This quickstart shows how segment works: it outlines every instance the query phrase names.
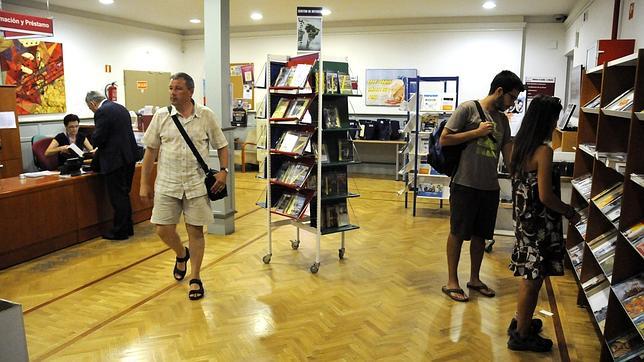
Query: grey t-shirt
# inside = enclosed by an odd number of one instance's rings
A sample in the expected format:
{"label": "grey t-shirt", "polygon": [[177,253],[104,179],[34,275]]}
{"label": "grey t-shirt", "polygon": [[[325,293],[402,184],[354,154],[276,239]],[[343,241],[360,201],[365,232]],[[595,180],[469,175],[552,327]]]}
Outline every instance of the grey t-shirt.
{"label": "grey t-shirt", "polygon": [[[497,167],[500,153],[504,145],[510,142],[510,132],[509,121],[503,113],[496,111],[490,113],[484,110],[487,120],[494,122],[494,129],[493,133],[496,143],[488,137],[482,137],[468,141],[466,146],[462,153],[457,171],[452,181],[457,184],[481,190],[499,190]],[[477,129],[481,119],[474,101],[467,101],[458,106],[447,122],[445,127],[456,133]]]}

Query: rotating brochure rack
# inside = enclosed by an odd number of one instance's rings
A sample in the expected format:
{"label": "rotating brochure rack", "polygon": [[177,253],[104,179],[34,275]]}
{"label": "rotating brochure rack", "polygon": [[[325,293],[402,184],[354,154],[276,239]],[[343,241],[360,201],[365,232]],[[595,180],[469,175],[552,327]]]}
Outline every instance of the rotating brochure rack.
{"label": "rotating brochure rack", "polygon": [[266,200],[268,231],[268,252],[262,259],[267,265],[272,259],[273,229],[284,226],[295,226],[295,238],[290,241],[293,249],[299,249],[301,229],[314,234],[316,242],[316,260],[310,267],[311,273],[317,273],[320,266],[320,240],[323,235],[341,233],[341,243],[338,253],[340,260],[345,256],[345,233],[360,228],[349,221],[349,199],[360,196],[348,191],[347,166],[359,163],[350,133],[353,129],[349,127],[347,96],[353,96],[347,62],[320,61],[318,53],[294,57],[269,56],[266,65],[266,82],[268,86],[265,109],[267,119],[266,136],[268,153],[263,169],[267,184]]}

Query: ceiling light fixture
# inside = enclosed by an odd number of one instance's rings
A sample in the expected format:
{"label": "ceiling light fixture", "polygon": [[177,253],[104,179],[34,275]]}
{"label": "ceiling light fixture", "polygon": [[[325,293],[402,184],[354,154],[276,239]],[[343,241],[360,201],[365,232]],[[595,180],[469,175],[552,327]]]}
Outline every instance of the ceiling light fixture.
{"label": "ceiling light fixture", "polygon": [[331,14],[332,13],[331,10],[327,9],[328,8],[323,8],[322,10],[322,14],[323,16],[327,16]]}
{"label": "ceiling light fixture", "polygon": [[109,5],[114,3],[114,0],[99,0],[100,3],[105,5]]}
{"label": "ceiling light fixture", "polygon": [[496,7],[496,3],[493,1],[486,1],[482,6],[483,8],[488,10],[492,9]]}
{"label": "ceiling light fixture", "polygon": [[252,20],[258,21],[259,20],[263,19],[263,15],[261,13],[257,12],[252,12],[250,16]]}
{"label": "ceiling light fixture", "polygon": [[189,22],[194,24],[198,24],[201,23],[201,20],[197,18],[192,18],[194,19],[190,19]]}

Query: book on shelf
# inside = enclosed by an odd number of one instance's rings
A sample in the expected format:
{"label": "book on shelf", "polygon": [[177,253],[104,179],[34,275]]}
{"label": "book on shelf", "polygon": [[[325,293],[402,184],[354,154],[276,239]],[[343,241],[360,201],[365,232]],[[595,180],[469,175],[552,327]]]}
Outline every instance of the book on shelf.
{"label": "book on shelf", "polygon": [[644,359],[644,341],[639,333],[639,332],[631,330],[608,342],[609,347],[613,358],[615,362],[623,362],[631,360],[635,361]]}
{"label": "book on shelf", "polygon": [[614,266],[615,255],[615,251],[613,248],[613,250],[607,253],[603,258],[604,259],[598,259],[599,264],[601,268],[604,272],[609,281],[613,278],[612,277]]}
{"label": "book on shelf", "polygon": [[347,205],[346,201],[342,201],[342,202],[325,205],[323,208],[322,229],[336,228],[345,226],[349,225],[349,218]]}
{"label": "book on shelf", "polygon": [[349,74],[341,72],[338,72],[339,84],[340,90],[340,94],[352,94],[353,92],[350,76]]}
{"label": "book on shelf", "polygon": [[304,88],[307,82],[312,66],[311,64],[297,64],[295,67],[291,68],[292,70],[289,75],[287,83],[287,86],[292,87],[300,88]]}
{"label": "book on shelf", "polygon": [[303,194],[295,193],[283,193],[273,207],[273,211],[278,213],[287,215],[295,218],[299,218],[304,210],[304,209],[307,204],[307,196]]}
{"label": "book on shelf", "polygon": [[569,254],[571,262],[574,268],[575,267],[580,266],[583,262],[584,246],[585,242],[582,241],[576,245],[569,249]]}
{"label": "book on shelf", "polygon": [[281,98],[278,102],[276,107],[271,116],[271,118],[284,118],[287,110],[289,106],[291,100],[287,98]]}
{"label": "book on shelf", "polygon": [[590,198],[592,183],[592,175],[589,173],[583,175],[571,180],[571,184],[577,188],[583,198],[587,200]]}
{"label": "book on shelf", "polygon": [[287,161],[282,164],[276,176],[276,180],[288,184],[294,185],[297,187],[302,187],[310,173],[313,166],[299,162],[293,162]]}
{"label": "book on shelf", "polygon": [[623,182],[618,182],[593,197],[592,200],[599,209],[602,210],[609,204],[622,195],[623,195]]}
{"label": "book on shelf", "polygon": [[573,103],[569,103],[566,108],[566,109],[562,114],[557,124],[557,128],[561,130],[565,130],[568,125],[569,122],[572,117],[577,106],[577,105]]}
{"label": "book on shelf", "polygon": [[588,217],[588,208],[583,208],[585,209],[578,210],[579,216],[580,214],[580,219],[578,223],[574,225],[576,226],[575,227],[579,232],[582,238],[585,239]]}
{"label": "book on shelf", "polygon": [[[613,229],[598,241],[595,239],[588,244],[591,250],[597,259],[601,260],[608,256],[611,252],[614,253],[616,247],[617,239],[618,232]],[[590,244],[594,242],[593,246]]]}
{"label": "book on shelf", "polygon": [[581,284],[582,287],[584,291],[588,292],[590,290],[603,283],[607,280],[605,275],[603,273],[599,273],[585,282]]}
{"label": "book on shelf", "polygon": [[620,95],[616,98],[609,104],[605,108],[606,110],[619,111],[624,111],[626,107],[632,106],[634,97],[634,88],[631,88]]}
{"label": "book on shelf", "polygon": [[281,68],[279,73],[274,84],[274,86],[278,87],[282,87],[287,86],[287,83],[289,75],[291,71],[291,68],[285,66]]}
{"label": "book on shelf", "polygon": [[643,220],[638,223],[632,226],[624,232],[624,235],[632,245],[637,245],[640,241],[644,241],[644,220]]}
{"label": "book on shelf", "polygon": [[624,281],[613,286],[614,291],[619,300],[622,301],[641,294],[644,293],[644,272],[643,272]]}
{"label": "book on shelf", "polygon": [[347,175],[345,171],[339,171],[337,172],[327,172],[322,175],[321,186],[321,192],[323,196],[343,195],[348,193],[347,180]]}
{"label": "book on shelf", "polygon": [[287,109],[285,114],[285,118],[294,118],[301,119],[308,106],[310,99],[308,98],[298,98],[290,101]]}
{"label": "book on shelf", "polygon": [[585,151],[587,153],[594,156],[595,154],[596,149],[596,145],[592,143],[580,143],[579,146],[580,149]]}
{"label": "book on shelf", "polygon": [[353,143],[350,139],[338,139],[338,161],[345,162],[352,161],[354,160]]}
{"label": "book on shelf", "polygon": [[334,106],[329,107],[324,107],[322,111],[323,117],[323,123],[324,127],[328,129],[333,128],[341,128],[341,122],[338,109]]}
{"label": "book on shelf", "polygon": [[338,73],[336,72],[325,72],[325,92],[329,94],[339,94],[340,92],[339,86]]}
{"label": "book on shelf", "polygon": [[304,152],[305,148],[308,143],[311,136],[311,132],[300,132],[292,130],[288,130],[283,133],[278,142],[276,148],[278,151],[292,153],[300,154],[300,155]]}
{"label": "book on shelf", "polygon": [[445,185],[441,184],[427,183],[418,184],[418,189],[417,194],[418,196],[433,197],[443,197],[444,193]]}
{"label": "book on shelf", "polygon": [[587,293],[587,300],[590,307],[593,313],[601,331],[603,332],[605,323],[608,302],[610,290],[610,283],[606,280],[605,280],[594,287],[589,289]]}
{"label": "book on shelf", "polygon": [[626,299],[622,301],[624,308],[629,316],[639,328],[644,318],[644,294],[642,293],[637,295]]}
{"label": "book on shelf", "polygon": [[322,163],[328,163],[330,162],[328,150],[328,147],[326,143],[322,143],[321,148],[321,155],[318,155],[318,148],[317,143],[312,142],[312,148],[315,155],[318,160]]}
{"label": "book on shelf", "polygon": [[600,103],[600,94],[599,94],[596,96],[588,102],[582,107],[586,108],[598,108]]}

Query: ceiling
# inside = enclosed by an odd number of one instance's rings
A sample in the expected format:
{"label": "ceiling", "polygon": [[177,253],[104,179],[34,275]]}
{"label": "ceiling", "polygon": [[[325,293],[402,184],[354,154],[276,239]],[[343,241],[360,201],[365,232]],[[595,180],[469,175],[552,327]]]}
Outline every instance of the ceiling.
{"label": "ceiling", "polygon": [[[491,11],[482,8],[483,0],[292,0],[230,0],[230,24],[233,31],[237,28],[271,26],[279,24],[294,24],[297,6],[322,6],[331,10],[331,14],[325,17],[325,22],[341,22],[345,24],[351,21],[377,21],[399,19],[417,19],[441,17],[526,16],[534,17],[551,16],[560,14],[569,15],[578,0],[496,0],[497,7]],[[114,0],[113,5],[104,5],[95,0],[49,0],[49,9],[53,12],[64,13],[107,20],[119,19],[181,33],[194,33],[203,29],[203,24],[191,24],[188,19],[195,18],[203,19],[204,0]],[[46,8],[47,0],[0,0],[4,3],[35,8]],[[250,13],[254,11],[262,12],[264,18],[259,21],[250,20]]]}

